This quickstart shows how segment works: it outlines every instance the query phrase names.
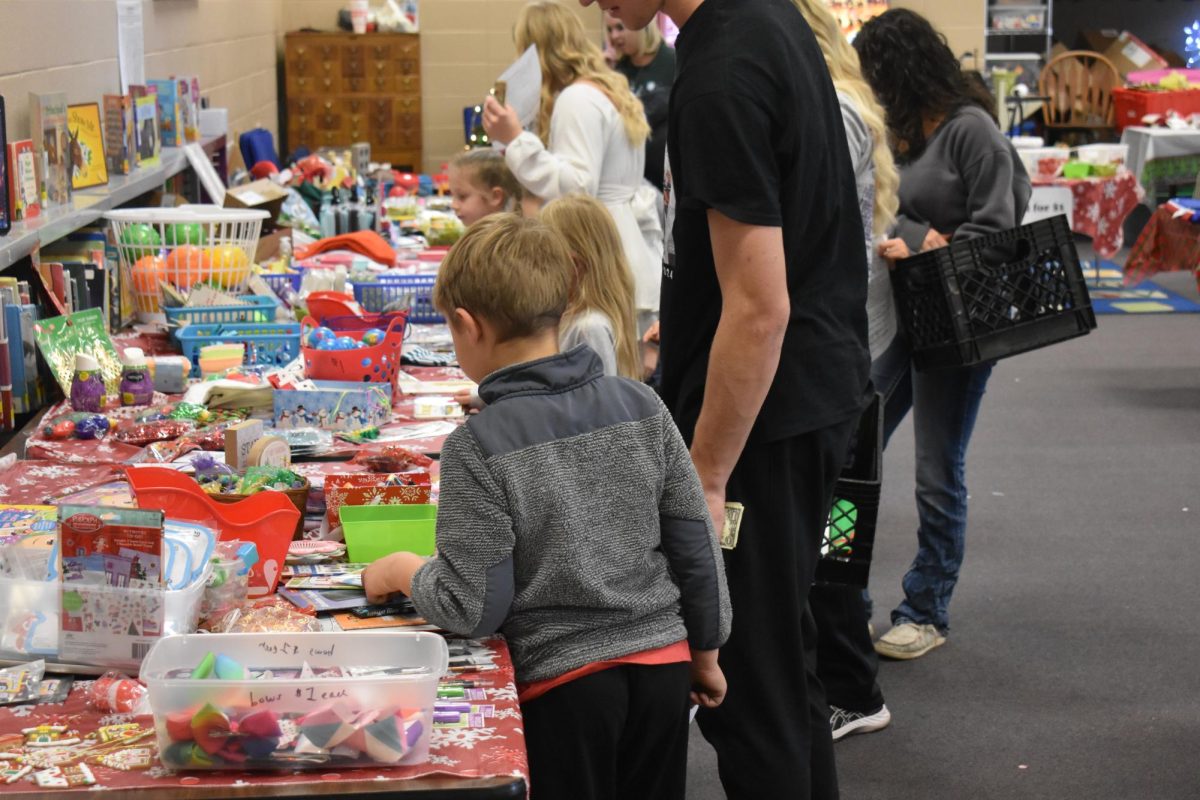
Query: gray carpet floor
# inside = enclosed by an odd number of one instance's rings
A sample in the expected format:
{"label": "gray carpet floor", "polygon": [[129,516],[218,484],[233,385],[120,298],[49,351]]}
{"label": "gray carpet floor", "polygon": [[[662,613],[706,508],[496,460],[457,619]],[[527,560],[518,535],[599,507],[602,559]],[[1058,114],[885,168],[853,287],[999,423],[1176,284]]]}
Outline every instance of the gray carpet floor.
{"label": "gray carpet floor", "polygon": [[[1200,798],[1200,637],[1183,625],[1200,607],[1200,314],[1100,316],[1098,329],[1085,337],[1000,362],[991,379],[967,462],[971,500],[966,559],[951,609],[951,634],[946,645],[913,662],[883,662],[879,679],[894,720],[885,731],[845,739],[835,747],[842,795],[849,800],[1083,798],[1090,800]],[[871,584],[877,633],[887,630],[890,610],[901,598],[900,579],[915,551],[912,428],[906,421],[886,452],[883,496]],[[713,752],[693,725],[688,797],[700,800],[723,797]],[[1181,273],[1159,277],[1161,285],[1197,300],[1194,278]]]}

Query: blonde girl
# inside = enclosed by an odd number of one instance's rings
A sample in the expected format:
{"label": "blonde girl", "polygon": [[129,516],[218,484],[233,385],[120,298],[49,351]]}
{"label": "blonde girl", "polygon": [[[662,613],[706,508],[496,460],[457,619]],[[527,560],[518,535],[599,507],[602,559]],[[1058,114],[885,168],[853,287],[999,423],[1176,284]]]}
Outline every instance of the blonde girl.
{"label": "blonde girl", "polygon": [[884,353],[897,332],[897,319],[887,264],[878,252],[878,244],[886,238],[895,220],[898,207],[899,176],[890,149],[884,111],[862,75],[858,55],[842,32],[839,24],[822,0],[793,0],[813,31],[823,54],[839,98],[855,173],[865,232],[869,266],[867,302],[870,352],[873,361]]}
{"label": "blonde girl", "polygon": [[547,201],[577,192],[597,198],[609,210],[618,231],[626,259],[633,274],[640,329],[646,327],[657,313],[661,277],[662,229],[658,221],[653,188],[643,185],[644,143],[650,131],[640,102],[633,94],[626,79],[606,66],[600,47],[589,39],[578,16],[564,5],[552,0],[529,3],[518,15],[513,34],[519,53],[536,44],[542,72],[541,104],[534,131],[525,131],[514,110],[489,98],[485,101],[483,123],[491,139],[503,145],[507,164],[528,192]]}
{"label": "blonde girl", "polygon": [[476,148],[459,153],[450,162],[448,172],[451,208],[466,227],[487,216],[499,212],[519,210],[522,193],[521,186],[509,169],[502,155],[491,148]]}
{"label": "blonde girl", "polygon": [[578,276],[571,303],[562,319],[559,331],[559,347],[563,352],[580,344],[587,344],[600,355],[606,374],[641,380],[641,364],[634,312],[634,293],[633,278],[625,259],[615,225],[608,210],[597,199],[577,194],[553,200],[542,210],[542,220],[563,237],[575,260]]}

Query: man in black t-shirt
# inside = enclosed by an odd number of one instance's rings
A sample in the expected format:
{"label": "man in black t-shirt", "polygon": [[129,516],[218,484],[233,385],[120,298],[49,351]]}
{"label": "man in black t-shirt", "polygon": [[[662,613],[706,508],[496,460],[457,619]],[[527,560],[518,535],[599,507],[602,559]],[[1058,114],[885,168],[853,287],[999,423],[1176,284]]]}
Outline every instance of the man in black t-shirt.
{"label": "man in black t-shirt", "polygon": [[813,669],[815,634],[806,606],[833,490],[867,388],[866,275],[862,222],[838,102],[816,39],[790,0],[598,0],[631,30],[645,26],[662,9],[682,28],[676,46],[678,69],[670,103],[668,165],[664,188],[668,235],[662,287],[661,334],[662,393],[688,443],[719,531],[728,500],[745,506],[738,545],[725,558],[735,617],[732,636],[719,655],[730,689],[721,707],[701,710],[697,721],[718,754],[721,780],[729,797],[831,798],[838,796],[827,707]]}

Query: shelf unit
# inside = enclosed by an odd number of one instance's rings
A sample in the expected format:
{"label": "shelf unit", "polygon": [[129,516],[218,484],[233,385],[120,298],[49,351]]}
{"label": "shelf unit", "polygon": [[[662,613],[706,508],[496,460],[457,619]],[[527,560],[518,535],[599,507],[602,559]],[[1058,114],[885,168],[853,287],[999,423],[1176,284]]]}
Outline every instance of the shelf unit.
{"label": "shelf unit", "polygon": [[[0,238],[0,271],[29,256],[38,249],[98,220],[105,213],[160,187],[168,180],[189,168],[188,159],[181,148],[163,148],[159,166],[138,168],[127,175],[113,175],[106,186],[73,192],[70,205],[46,209],[34,219],[14,222],[9,233]],[[214,149],[224,149],[226,136],[203,139],[201,145],[211,157]]]}
{"label": "shelf unit", "polygon": [[[1053,31],[1053,0],[1044,0],[1040,2],[1007,3],[1000,0],[985,0],[986,8],[986,54],[1039,53],[1043,58],[1048,57],[1052,45]],[[1025,29],[1001,27],[999,19],[1002,15],[1017,15],[1028,14],[1041,11],[1042,19],[1042,27]]]}

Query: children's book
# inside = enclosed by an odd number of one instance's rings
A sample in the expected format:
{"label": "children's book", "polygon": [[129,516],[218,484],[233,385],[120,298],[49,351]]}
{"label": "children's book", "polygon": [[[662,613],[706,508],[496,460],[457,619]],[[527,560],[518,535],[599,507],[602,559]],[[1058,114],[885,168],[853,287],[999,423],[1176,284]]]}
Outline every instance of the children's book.
{"label": "children's book", "polygon": [[161,150],[156,93],[153,86],[130,85],[130,90],[133,100],[134,110],[137,162],[139,166],[154,166],[160,163]]}
{"label": "children's book", "polygon": [[160,134],[162,146],[171,147],[182,146],[185,142],[181,141],[182,126],[181,128],[178,86],[174,79],[149,79],[146,84],[155,88],[159,117]]}
{"label": "children's book", "polygon": [[105,149],[109,174],[128,174],[136,167],[137,157],[137,146],[135,126],[133,100],[130,95],[107,95],[103,96],[105,140]]}
{"label": "children's book", "polygon": [[68,128],[70,140],[70,163],[72,188],[77,190],[108,184],[108,172],[104,149],[104,131],[99,104],[95,102],[68,106]]}
{"label": "children's book", "polygon": [[179,146],[192,142],[198,142],[200,138],[199,125],[199,119],[200,103],[198,78],[193,76],[179,76],[175,78],[180,112],[180,122],[183,135]]}
{"label": "children's book", "polygon": [[35,218],[40,214],[41,202],[38,181],[37,164],[33,141],[29,138],[12,142],[8,145],[9,172],[9,186],[10,206],[14,220],[29,219]]}
{"label": "children's book", "polygon": [[44,94],[30,93],[31,136],[39,163],[41,198],[44,206],[60,206],[69,203],[71,190],[69,162],[70,141],[68,126],[66,94],[62,92]]}

